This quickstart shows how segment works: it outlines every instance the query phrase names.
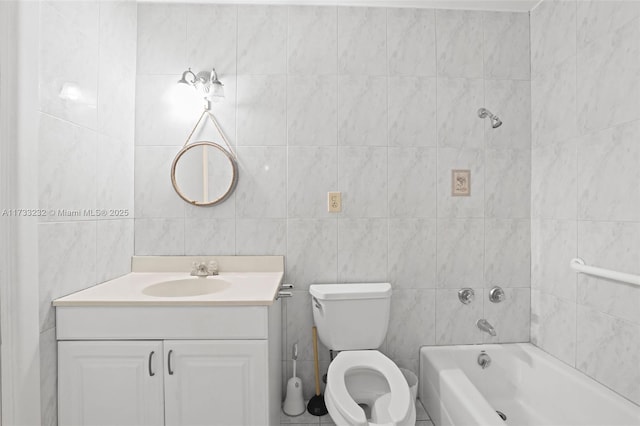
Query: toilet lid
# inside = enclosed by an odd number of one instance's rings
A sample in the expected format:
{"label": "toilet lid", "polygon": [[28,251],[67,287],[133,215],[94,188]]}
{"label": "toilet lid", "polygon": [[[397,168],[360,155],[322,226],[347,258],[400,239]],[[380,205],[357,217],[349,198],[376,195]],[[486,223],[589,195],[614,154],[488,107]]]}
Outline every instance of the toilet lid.
{"label": "toilet lid", "polygon": [[363,411],[352,398],[346,387],[345,376],[348,371],[355,368],[360,369],[368,369],[378,372],[387,380],[390,388],[391,398],[388,408],[389,417],[395,424],[405,419],[410,408],[411,398],[407,381],[395,363],[378,351],[372,350],[362,351],[343,351],[330,363],[327,380],[330,385],[333,402],[350,424],[368,424]]}

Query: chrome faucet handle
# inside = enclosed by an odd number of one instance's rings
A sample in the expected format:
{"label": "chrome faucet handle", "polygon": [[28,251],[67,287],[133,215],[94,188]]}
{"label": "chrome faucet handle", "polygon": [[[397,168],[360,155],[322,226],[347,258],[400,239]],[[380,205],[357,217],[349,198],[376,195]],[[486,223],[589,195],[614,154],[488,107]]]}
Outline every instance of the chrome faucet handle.
{"label": "chrome faucet handle", "polygon": [[215,260],[211,260],[207,263],[206,268],[206,270],[209,275],[218,275],[218,265],[216,261]]}
{"label": "chrome faucet handle", "polygon": [[494,303],[499,303],[505,299],[505,294],[504,290],[500,287],[499,286],[495,286],[490,290],[489,295],[489,300]]}
{"label": "chrome faucet handle", "polygon": [[461,303],[466,304],[468,304],[472,302],[474,298],[475,294],[473,289],[469,288],[464,288],[458,291],[458,297]]}

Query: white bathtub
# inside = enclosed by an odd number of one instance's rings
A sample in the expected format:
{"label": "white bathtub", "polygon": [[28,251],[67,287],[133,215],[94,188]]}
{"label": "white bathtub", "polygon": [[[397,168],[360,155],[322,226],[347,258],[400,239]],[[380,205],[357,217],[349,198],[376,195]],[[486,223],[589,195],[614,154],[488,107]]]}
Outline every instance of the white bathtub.
{"label": "white bathtub", "polygon": [[[531,344],[505,344],[501,345],[478,345],[423,347],[420,352],[420,363],[419,396],[436,426],[446,425],[463,426],[469,425],[498,426],[510,425],[563,426],[640,426],[640,407],[627,400],[583,374],[559,361]],[[478,356],[483,349],[491,357],[491,363],[488,368],[482,370],[477,361]],[[498,410],[506,415],[506,421],[502,420],[496,412]]]}

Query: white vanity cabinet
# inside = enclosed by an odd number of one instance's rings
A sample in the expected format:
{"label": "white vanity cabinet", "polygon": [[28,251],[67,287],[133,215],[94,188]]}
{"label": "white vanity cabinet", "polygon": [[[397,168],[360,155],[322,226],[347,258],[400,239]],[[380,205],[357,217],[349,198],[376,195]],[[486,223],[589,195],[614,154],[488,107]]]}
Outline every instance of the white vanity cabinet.
{"label": "white vanity cabinet", "polygon": [[[163,345],[161,341],[66,341],[58,343],[58,367],[59,409],[58,424],[63,425],[126,425],[155,426],[164,424],[164,404],[162,362]],[[154,374],[149,374],[149,368],[153,369]],[[153,366],[149,367],[149,357]]]}
{"label": "white vanity cabinet", "polygon": [[57,306],[58,370],[58,422],[60,426],[97,426],[152,425],[156,426],[219,425],[279,425],[281,398],[281,361],[280,300],[269,306],[154,306],[147,307],[123,306]]}
{"label": "white vanity cabinet", "polygon": [[268,345],[266,340],[239,341],[229,340],[168,340],[164,341],[64,341],[59,343],[59,368],[60,372],[59,421],[61,425],[251,425],[267,424],[268,402]]}

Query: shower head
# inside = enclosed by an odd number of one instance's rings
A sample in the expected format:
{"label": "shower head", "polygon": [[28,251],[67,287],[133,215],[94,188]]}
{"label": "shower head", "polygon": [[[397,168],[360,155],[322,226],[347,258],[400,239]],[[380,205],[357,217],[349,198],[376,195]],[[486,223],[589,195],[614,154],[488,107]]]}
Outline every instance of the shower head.
{"label": "shower head", "polygon": [[481,118],[485,118],[489,117],[491,121],[492,128],[497,128],[501,126],[502,122],[499,117],[493,114],[488,110],[485,108],[480,108],[478,111],[478,116]]}

